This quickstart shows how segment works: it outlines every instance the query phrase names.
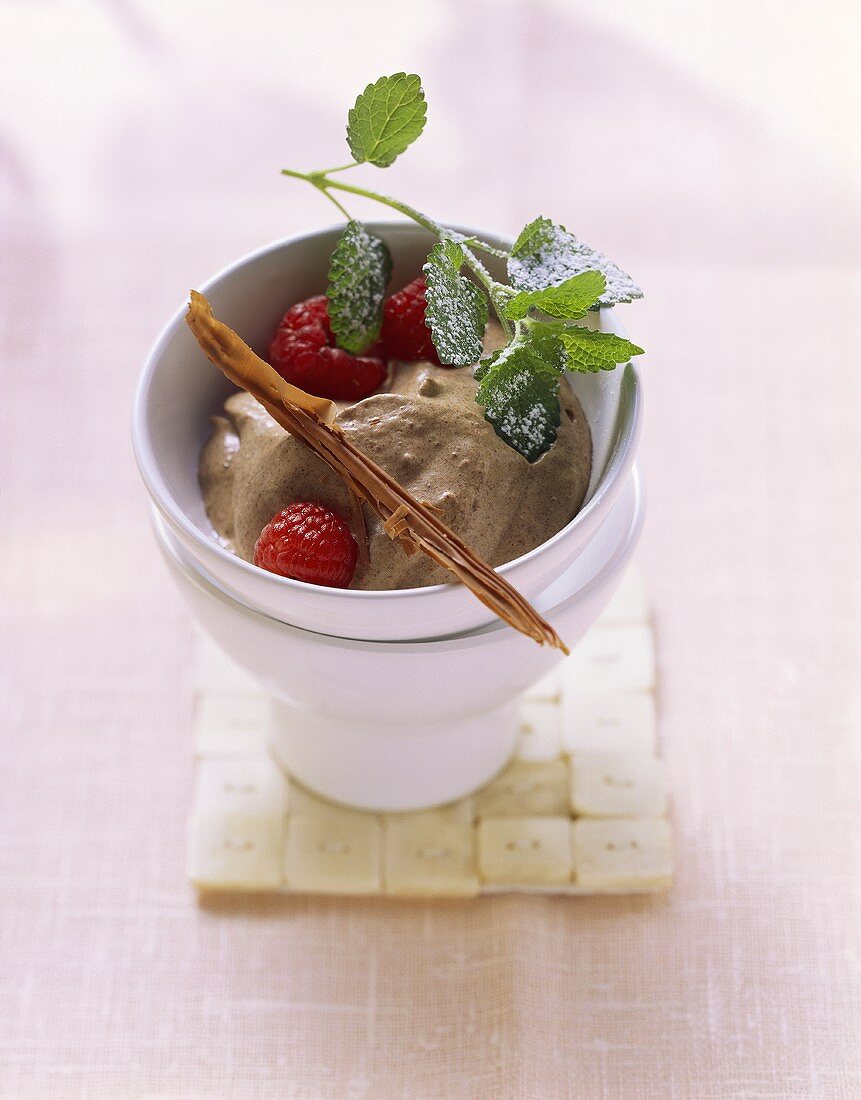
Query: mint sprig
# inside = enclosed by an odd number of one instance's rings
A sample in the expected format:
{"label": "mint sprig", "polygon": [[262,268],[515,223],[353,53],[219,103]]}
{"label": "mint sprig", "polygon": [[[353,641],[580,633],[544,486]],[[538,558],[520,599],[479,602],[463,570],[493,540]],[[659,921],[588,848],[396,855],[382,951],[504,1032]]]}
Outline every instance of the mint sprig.
{"label": "mint sprig", "polygon": [[350,220],[331,255],[327,288],[329,317],[332,331],[339,346],[353,354],[359,355],[368,349],[377,339],[381,328],[385,293],[392,271],[391,256],[387,245],[357,221]]}
{"label": "mint sprig", "polygon": [[466,258],[463,246],[455,240],[443,238],[431,250],[423,270],[427,286],[426,299],[426,322],[430,329],[434,346],[442,364],[463,366],[476,363],[483,352],[482,339],[488,319],[487,299],[478,285],[459,274]]}
{"label": "mint sprig", "polygon": [[549,326],[560,341],[567,359],[568,370],[591,373],[613,370],[618,364],[627,362],[634,356],[643,354],[643,349],[629,341],[614,334],[587,329],[581,326],[574,325],[565,327]]}
{"label": "mint sprig", "polygon": [[553,317],[567,319],[581,318],[597,302],[605,290],[605,278],[600,271],[587,271],[570,278],[558,285],[536,290],[522,290],[507,302],[504,308],[506,316],[514,321],[523,318],[533,309]]}
{"label": "mint sprig", "polygon": [[520,290],[531,291],[557,286],[570,278],[588,270],[600,271],[606,279],[606,289],[595,302],[595,307],[608,306],[641,298],[643,293],[630,276],[604,255],[581,242],[564,228],[540,216],[525,227],[521,232],[512,248],[508,264],[508,274],[511,284]]}
{"label": "mint sprig", "polygon": [[[507,337],[507,345],[476,366],[477,400],[499,437],[532,462],[552,447],[559,425],[558,385],[565,370],[593,373],[611,369],[643,351],[629,340],[574,324],[589,311],[642,297],[642,292],[627,273],[601,253],[580,241],[564,227],[540,216],[525,226],[510,250],[496,248],[478,238],[459,235],[401,201],[346,182],[337,174],[366,162],[382,168],[391,164],[423,132],[427,105],[419,76],[399,72],[368,85],[348,114],[347,139],[354,161],[347,165],[307,173],[284,169],[283,174],[312,183],[347,219],[347,226],[334,251],[330,265],[328,290],[331,327],[339,345],[356,355],[367,349],[379,335],[384,294],[392,266],[385,245],[351,217],[333,192],[367,198],[399,212],[438,237],[423,268],[427,284],[426,320],[442,364],[458,366],[476,363],[482,354],[482,340],[490,303]],[[508,283],[493,279],[480,258],[482,253],[506,260]]]}
{"label": "mint sprig", "polygon": [[426,101],[419,76],[412,74],[399,73],[382,77],[374,83],[368,85],[348,114],[347,141],[352,155],[357,163],[367,162],[382,168],[390,165],[422,132],[426,119]]}

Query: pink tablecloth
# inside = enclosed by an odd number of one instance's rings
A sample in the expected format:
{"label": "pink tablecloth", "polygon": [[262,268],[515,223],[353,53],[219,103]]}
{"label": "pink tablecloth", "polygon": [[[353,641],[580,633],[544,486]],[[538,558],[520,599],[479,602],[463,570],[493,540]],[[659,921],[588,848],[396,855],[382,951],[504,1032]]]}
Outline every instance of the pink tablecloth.
{"label": "pink tablecloth", "polygon": [[[380,4],[368,46],[369,5],[323,6],[312,16],[286,6],[115,2],[0,5],[0,505],[3,781],[0,802],[0,1095],[7,1097],[599,1097],[611,1099],[859,1096],[857,927],[858,813],[858,250],[846,173],[855,153],[834,121],[847,116],[848,77],[837,76],[852,12],[818,13],[813,51],[805,50],[804,5],[653,6],[667,33],[661,45],[624,4],[607,23],[585,5]],[[184,833],[190,786],[190,622],[155,553],[127,437],[131,393],[144,351],[191,284],[264,241],[330,220],[322,200],[277,176],[282,163],[306,167],[340,162],[343,107],[370,77],[405,66],[423,73],[431,105],[428,132],[383,184],[443,216],[511,232],[540,211],[558,217],[634,270],[649,293],[624,319],[648,353],[648,423],[642,455],[651,513],[640,556],[656,605],[663,743],[671,774],[679,883],[666,900],[502,898],[470,905],[244,898],[199,904],[183,877]],[[823,128],[810,125],[791,73],[822,101]]]}

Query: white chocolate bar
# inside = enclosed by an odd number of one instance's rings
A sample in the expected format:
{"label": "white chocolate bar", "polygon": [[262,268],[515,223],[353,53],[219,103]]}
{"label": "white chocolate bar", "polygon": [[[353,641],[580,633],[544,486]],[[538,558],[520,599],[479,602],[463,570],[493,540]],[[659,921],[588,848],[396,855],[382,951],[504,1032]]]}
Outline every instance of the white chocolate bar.
{"label": "white chocolate bar", "polygon": [[271,720],[271,708],[269,700],[262,695],[240,694],[223,695],[210,693],[197,699],[195,706],[194,733],[195,756],[200,757],[262,754],[266,752],[270,738]]}
{"label": "white chocolate bar", "polygon": [[518,721],[519,741],[517,755],[519,759],[530,761],[545,761],[556,760],[562,752],[562,709],[560,704],[540,701],[524,701],[519,708]]}
{"label": "white chocolate bar", "polygon": [[563,692],[633,692],[653,689],[655,681],[655,659],[651,627],[644,625],[595,627],[579,642],[568,659],[562,663]]}
{"label": "white chocolate bar", "polygon": [[286,807],[287,784],[284,775],[268,755],[200,759],[196,769],[195,810],[219,810],[228,813],[284,814]]}
{"label": "white chocolate bar", "polygon": [[572,865],[570,842],[570,820],[566,817],[491,817],[480,820],[478,829],[479,871],[482,881],[489,884],[550,885],[567,883],[571,879]]}
{"label": "white chocolate bar", "polygon": [[573,822],[571,828],[575,883],[581,888],[595,890],[630,890],[664,888],[670,885],[673,871],[669,824],[662,818],[600,819],[583,818]]}
{"label": "white chocolate bar", "polygon": [[515,761],[496,779],[474,795],[477,818],[497,816],[547,816],[568,813],[568,769],[561,759],[547,762]]}
{"label": "white chocolate bar", "polygon": [[279,888],[281,877],[280,861],[282,844],[283,814],[226,812],[213,809],[202,809],[193,811],[190,820],[188,854],[188,878],[201,889],[272,890]]}
{"label": "white chocolate bar", "polygon": [[324,815],[291,814],[288,821],[283,869],[284,883],[291,889],[307,893],[364,894],[378,893],[381,888],[380,864],[381,850],[381,830],[376,815],[362,815],[333,808]]}
{"label": "white chocolate bar", "polygon": [[596,817],[644,817],[659,816],[665,813],[667,799],[665,770],[662,762],[649,755],[579,752],[572,755],[570,762],[571,784],[571,809],[574,815]]}
{"label": "white chocolate bar", "polygon": [[581,751],[625,752],[654,755],[657,748],[655,700],[651,692],[604,692],[596,693],[574,690],[566,694],[563,704],[562,739],[563,752],[570,753]]}
{"label": "white chocolate bar", "polygon": [[630,566],[623,576],[619,586],[599,618],[596,626],[644,623],[648,622],[650,613],[645,582],[642,572],[637,566]]}
{"label": "white chocolate bar", "polygon": [[475,832],[471,824],[456,823],[446,818],[433,818],[431,814],[409,815],[386,825],[384,872],[386,893],[407,896],[475,896],[479,889],[476,862],[476,847]]}

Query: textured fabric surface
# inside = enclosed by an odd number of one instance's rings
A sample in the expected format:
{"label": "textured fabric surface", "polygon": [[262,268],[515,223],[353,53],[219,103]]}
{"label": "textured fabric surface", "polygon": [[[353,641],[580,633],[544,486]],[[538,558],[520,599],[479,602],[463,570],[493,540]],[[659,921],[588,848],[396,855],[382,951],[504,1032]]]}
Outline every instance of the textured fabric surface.
{"label": "textured fabric surface", "polygon": [[[858,250],[846,173],[854,152],[835,129],[848,110],[832,74],[852,25],[850,4],[811,20],[807,4],[650,5],[663,42],[642,38],[619,4],[611,25],[589,4],[426,4],[407,19],[395,3],[379,4],[376,54],[352,8],[323,5],[302,23],[277,4],[58,3],[0,5],[0,597],[3,651],[0,666],[0,1096],[12,1098],[349,1098],[353,1097],[818,1098],[859,1096],[858,845]],[[649,294],[623,317],[649,355],[643,465],[651,502],[640,558],[656,610],[662,750],[670,771],[678,883],[666,899],[505,898],[445,904],[254,897],[199,903],[184,878],[185,826],[191,792],[191,623],[155,552],[129,442],[130,403],[142,356],[187,289],[253,246],[330,220],[324,201],[277,176],[279,166],[342,163],[342,107],[369,78],[404,67],[422,72],[432,105],[426,136],[380,184],[442,215],[512,233],[539,211],[555,215],[634,272]],[[543,106],[567,94],[577,139],[558,143],[559,115]],[[813,128],[800,100],[818,103],[823,126]]]}

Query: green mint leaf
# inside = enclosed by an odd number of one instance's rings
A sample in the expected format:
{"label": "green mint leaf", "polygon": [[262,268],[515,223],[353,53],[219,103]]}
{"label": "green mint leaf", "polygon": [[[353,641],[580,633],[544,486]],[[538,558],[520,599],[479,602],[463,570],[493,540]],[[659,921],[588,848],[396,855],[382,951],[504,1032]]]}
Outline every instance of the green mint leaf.
{"label": "green mint leaf", "polygon": [[392,267],[391,255],[384,242],[367,231],[361,223],[353,220],[348,223],[333,252],[330,261],[327,292],[330,324],[338,346],[356,356],[367,350],[378,338],[382,322],[383,302]]}
{"label": "green mint leaf", "polygon": [[385,76],[365,88],[348,114],[347,141],[351,152],[357,163],[368,162],[380,167],[388,167],[422,133],[426,119],[426,102],[419,75],[398,73],[391,76]]}
{"label": "green mint leaf", "polygon": [[590,330],[577,325],[566,327],[554,325],[541,327],[551,328],[559,340],[566,355],[568,370],[593,373],[600,371],[613,370],[617,364],[626,363],[633,356],[643,354],[643,349],[628,341],[614,334]]}
{"label": "green mint leaf", "polygon": [[522,290],[506,303],[504,311],[508,319],[519,320],[526,316],[530,309],[534,308],[549,316],[565,319],[574,319],[584,316],[588,309],[593,306],[605,292],[606,282],[604,275],[598,271],[585,271],[566,280],[558,285],[536,290]]}
{"label": "green mint leaf", "polygon": [[643,297],[643,292],[630,277],[603,254],[579,241],[562,226],[557,225],[540,216],[523,229],[513,247],[508,263],[508,275],[512,286],[521,291],[534,291],[557,286],[574,276],[588,270],[599,270],[606,278],[606,288],[593,307],[609,306]]}
{"label": "green mint leaf", "polygon": [[567,355],[557,332],[563,327],[555,324],[545,324],[537,323],[531,325],[528,334],[529,343],[541,357],[543,361],[554,368],[562,376],[567,366]]}
{"label": "green mint leaf", "polygon": [[483,351],[482,339],[488,317],[488,304],[485,295],[477,285],[459,273],[464,260],[463,249],[457,241],[445,237],[434,245],[423,268],[427,286],[426,301],[426,321],[431,331],[432,340],[441,362],[448,365],[467,365],[477,362]]}
{"label": "green mint leaf", "polygon": [[559,382],[564,366],[564,357],[559,340],[548,326],[534,326],[523,339],[517,339],[482,363],[476,371],[479,384],[476,401],[485,408],[485,416],[501,439],[532,463],[553,446],[560,420],[558,392]]}

